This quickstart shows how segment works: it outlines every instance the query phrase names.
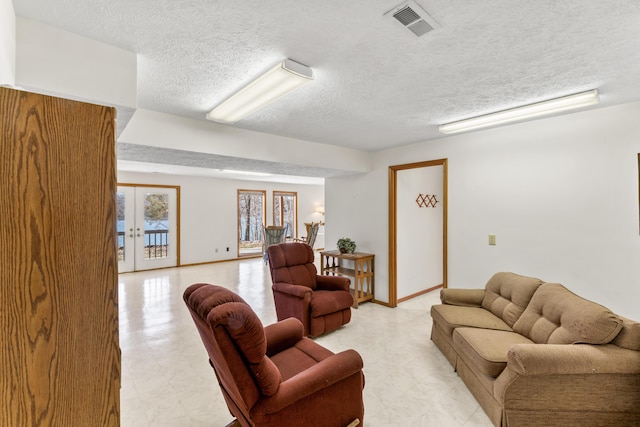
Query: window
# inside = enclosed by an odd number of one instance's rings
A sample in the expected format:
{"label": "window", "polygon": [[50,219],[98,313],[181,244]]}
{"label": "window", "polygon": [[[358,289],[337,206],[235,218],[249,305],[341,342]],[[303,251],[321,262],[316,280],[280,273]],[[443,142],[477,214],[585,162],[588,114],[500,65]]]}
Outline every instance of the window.
{"label": "window", "polygon": [[273,225],[282,226],[287,226],[286,236],[294,238],[297,237],[297,192],[289,192],[273,191]]}
{"label": "window", "polygon": [[262,253],[262,228],[264,224],[266,192],[262,190],[238,190],[238,256],[248,256]]}

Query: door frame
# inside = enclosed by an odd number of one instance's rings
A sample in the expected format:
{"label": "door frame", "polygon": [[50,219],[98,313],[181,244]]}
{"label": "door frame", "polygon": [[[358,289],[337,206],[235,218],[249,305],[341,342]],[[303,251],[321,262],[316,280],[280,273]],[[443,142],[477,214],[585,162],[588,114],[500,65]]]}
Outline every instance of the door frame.
{"label": "door frame", "polygon": [[[391,166],[389,168],[389,281],[389,291],[388,289],[389,300],[388,305],[391,307],[396,307],[398,303],[397,291],[397,251],[396,247],[397,241],[397,175],[398,171],[420,168],[438,166],[443,166],[443,198],[442,202],[443,210],[443,222],[442,226],[443,238],[443,288],[448,288],[448,260],[447,256],[448,250],[447,235],[448,213],[448,158]],[[425,290],[424,293],[440,287],[439,285],[433,288]]]}
{"label": "door frame", "polygon": [[[153,184],[125,183],[118,183],[116,188],[119,187],[136,187],[157,188],[161,188],[174,189],[176,192],[176,267],[181,267],[181,257],[180,244],[181,240],[180,236],[181,212],[181,197],[180,186],[173,185]],[[156,269],[165,268],[174,268],[173,267],[160,267]]]}

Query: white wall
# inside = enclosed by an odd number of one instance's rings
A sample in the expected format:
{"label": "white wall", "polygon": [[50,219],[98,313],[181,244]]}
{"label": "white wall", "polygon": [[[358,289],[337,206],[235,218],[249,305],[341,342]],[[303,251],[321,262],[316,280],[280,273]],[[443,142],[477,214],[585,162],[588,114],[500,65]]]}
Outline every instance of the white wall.
{"label": "white wall", "polygon": [[[373,253],[376,255],[375,261],[376,289],[378,276],[383,277],[385,282],[382,287],[387,287],[387,253],[380,250],[383,246],[387,249],[388,235],[388,172],[386,168],[376,167],[369,173],[346,177],[326,178],[325,183],[325,210],[326,220],[325,249],[337,249],[337,240],[342,237],[349,237],[356,242],[357,251]],[[376,297],[380,296],[376,291]]]}
{"label": "white wall", "polygon": [[[640,247],[637,155],[640,151],[640,103],[636,102],[444,138],[377,153],[372,172],[354,177],[331,178],[326,181],[327,240],[331,241],[346,233],[362,245],[361,249],[376,253],[376,299],[388,301],[388,166],[448,157],[449,199],[449,287],[482,287],[495,271],[509,271],[535,276],[549,282],[559,282],[578,294],[602,304],[623,315],[637,319],[640,296]],[[488,234],[497,234],[497,246],[488,246]]]}
{"label": "white wall", "polygon": [[0,0],[0,85],[4,85],[11,86],[15,85],[16,42],[16,18],[12,1],[10,0]]}
{"label": "white wall", "polygon": [[[317,214],[313,214],[315,207],[324,206],[324,187],[315,185],[301,185],[270,183],[255,181],[242,181],[189,176],[124,172],[118,172],[118,183],[161,185],[176,185],[181,187],[181,219],[180,223],[181,239],[181,264],[190,264],[237,258],[237,189],[267,190],[267,224],[272,224],[272,191],[297,191],[298,201],[298,227],[304,231],[304,222],[318,221]],[[320,241],[316,241],[315,247],[319,247]],[[229,252],[225,252],[227,247],[231,248]]]}
{"label": "white wall", "polygon": [[16,54],[16,84],[30,90],[103,104],[135,108],[137,104],[137,54],[102,43],[31,20],[18,17],[16,24],[17,41]]}

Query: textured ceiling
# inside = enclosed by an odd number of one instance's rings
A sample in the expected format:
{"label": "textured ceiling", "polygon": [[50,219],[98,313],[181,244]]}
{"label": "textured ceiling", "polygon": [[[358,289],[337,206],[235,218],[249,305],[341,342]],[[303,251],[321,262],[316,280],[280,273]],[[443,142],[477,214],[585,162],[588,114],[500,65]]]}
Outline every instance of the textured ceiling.
{"label": "textured ceiling", "polygon": [[640,99],[640,2],[636,0],[539,0],[488,0],[484,1],[440,0],[417,0],[441,26],[421,39],[383,15],[401,2],[397,0],[276,0],[199,0],[13,0],[16,14],[139,53],[138,84],[139,107],[203,120],[207,111],[259,74],[287,56],[314,69],[315,81],[234,125],[239,128],[370,151],[441,137],[436,126],[445,122],[595,88],[600,89],[601,107]]}

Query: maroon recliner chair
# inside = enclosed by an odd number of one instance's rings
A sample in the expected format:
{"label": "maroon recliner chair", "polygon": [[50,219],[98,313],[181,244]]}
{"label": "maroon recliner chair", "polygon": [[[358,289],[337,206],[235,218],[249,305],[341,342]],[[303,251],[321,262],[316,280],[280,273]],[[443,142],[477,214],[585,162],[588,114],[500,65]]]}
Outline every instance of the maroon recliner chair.
{"label": "maroon recliner chair", "polygon": [[335,330],[349,322],[351,318],[351,307],[354,301],[350,291],[350,279],[338,276],[326,276],[318,275],[314,260],[313,248],[304,243],[283,243],[271,246],[267,249],[276,311],[278,320],[283,320],[290,317],[296,318],[303,323],[305,336],[315,337]]}
{"label": "maroon recliner chair", "polygon": [[230,412],[241,426],[306,426],[355,426],[363,422],[364,407],[362,395],[364,384],[363,363],[359,354],[352,349],[335,354],[311,340],[303,336],[303,327],[297,319],[290,319],[265,327],[247,303],[240,297],[228,289],[215,285],[199,283],[189,286],[184,293],[184,300],[192,316],[208,354]]}

